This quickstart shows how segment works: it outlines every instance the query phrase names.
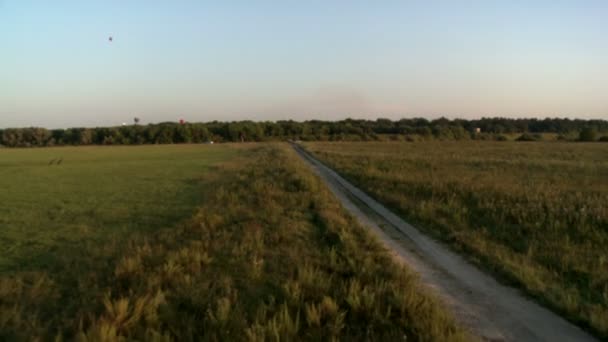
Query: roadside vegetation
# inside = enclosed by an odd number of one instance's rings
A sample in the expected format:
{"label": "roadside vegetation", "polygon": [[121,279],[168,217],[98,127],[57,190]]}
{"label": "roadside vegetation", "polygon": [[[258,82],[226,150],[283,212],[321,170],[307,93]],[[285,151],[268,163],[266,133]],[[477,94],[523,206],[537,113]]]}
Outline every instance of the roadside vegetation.
{"label": "roadside vegetation", "polygon": [[603,338],[608,338],[608,149],[603,144],[585,143],[572,144],[556,142],[451,142],[405,143],[401,142],[335,143],[324,142],[304,143],[307,150],[381,202],[431,235],[445,242],[500,278],[524,289],[533,297],[563,314],[569,319],[593,331]]}
{"label": "roadside vegetation", "polygon": [[[286,145],[240,145],[233,156],[197,174],[195,184],[200,191],[196,210],[188,217],[148,230],[135,229],[115,239],[85,239],[73,247],[52,249],[52,266],[5,271],[0,276],[0,340],[70,340],[87,341],[142,340],[150,341],[229,340],[269,341],[287,340],[360,340],[459,341],[469,339],[436,300],[421,287],[415,275],[398,265],[384,248],[349,216],[329,192]],[[175,198],[156,194],[155,201],[169,205]],[[41,193],[48,191],[49,183],[39,184]],[[24,226],[23,231],[40,229],[35,226]]]}

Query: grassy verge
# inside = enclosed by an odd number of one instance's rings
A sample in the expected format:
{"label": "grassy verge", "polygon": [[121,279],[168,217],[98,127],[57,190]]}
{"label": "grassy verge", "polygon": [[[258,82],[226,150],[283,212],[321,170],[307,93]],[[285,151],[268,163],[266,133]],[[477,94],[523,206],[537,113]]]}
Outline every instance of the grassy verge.
{"label": "grassy verge", "polygon": [[153,232],[134,232],[128,239],[88,246],[88,252],[75,259],[66,254],[57,260],[66,273],[26,272],[0,278],[0,339],[62,338],[89,341],[131,339],[148,340],[329,340],[334,339],[359,340],[458,341],[467,338],[436,301],[421,288],[415,276],[395,263],[384,249],[347,215],[332,196],[286,146],[266,146],[249,148],[240,157],[201,177],[203,192],[197,213],[188,220]]}
{"label": "grassy verge", "polygon": [[428,142],[424,143],[306,143],[307,149],[377,199],[432,235],[444,241],[502,279],[522,288],[542,302],[560,312],[573,321],[591,330],[601,337],[608,337],[608,206],[608,149],[600,144],[485,142]]}

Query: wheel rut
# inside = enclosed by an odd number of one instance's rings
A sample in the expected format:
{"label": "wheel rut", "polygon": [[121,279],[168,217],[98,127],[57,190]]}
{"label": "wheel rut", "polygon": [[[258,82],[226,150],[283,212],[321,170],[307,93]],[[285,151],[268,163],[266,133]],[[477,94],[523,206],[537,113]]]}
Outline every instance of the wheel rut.
{"label": "wheel rut", "polygon": [[297,144],[292,145],[298,154],[324,182],[347,210],[363,225],[371,230],[398,261],[406,264],[409,268],[418,273],[423,284],[432,289],[449,308],[460,323],[469,329],[472,334],[486,341],[596,341],[592,336],[558,315],[525,297],[520,291],[499,283],[457,254],[452,252],[440,243],[423,234],[413,226],[409,224],[319,161]]}

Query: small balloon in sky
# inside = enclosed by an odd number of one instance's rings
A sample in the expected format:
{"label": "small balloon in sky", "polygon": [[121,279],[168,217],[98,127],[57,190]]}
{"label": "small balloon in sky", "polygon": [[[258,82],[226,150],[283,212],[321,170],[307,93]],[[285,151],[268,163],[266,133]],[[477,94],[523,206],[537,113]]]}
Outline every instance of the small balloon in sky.
{"label": "small balloon in sky", "polygon": [[113,41],[113,37],[111,36],[109,36],[108,41],[111,42]]}

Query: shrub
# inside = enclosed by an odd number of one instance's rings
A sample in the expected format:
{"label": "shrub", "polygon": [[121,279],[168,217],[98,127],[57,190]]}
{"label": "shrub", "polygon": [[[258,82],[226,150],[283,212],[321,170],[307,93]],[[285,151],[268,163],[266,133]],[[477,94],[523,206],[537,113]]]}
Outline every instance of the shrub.
{"label": "shrub", "polygon": [[412,135],[405,135],[405,141],[409,142],[413,142],[417,141],[416,137]]}
{"label": "shrub", "polygon": [[542,137],[538,134],[536,134],[524,133],[515,140],[518,141],[538,141],[542,140]]}
{"label": "shrub", "polygon": [[594,128],[588,127],[587,127],[582,130],[581,131],[579,137],[579,141],[588,142],[595,141],[597,138],[597,132]]}

